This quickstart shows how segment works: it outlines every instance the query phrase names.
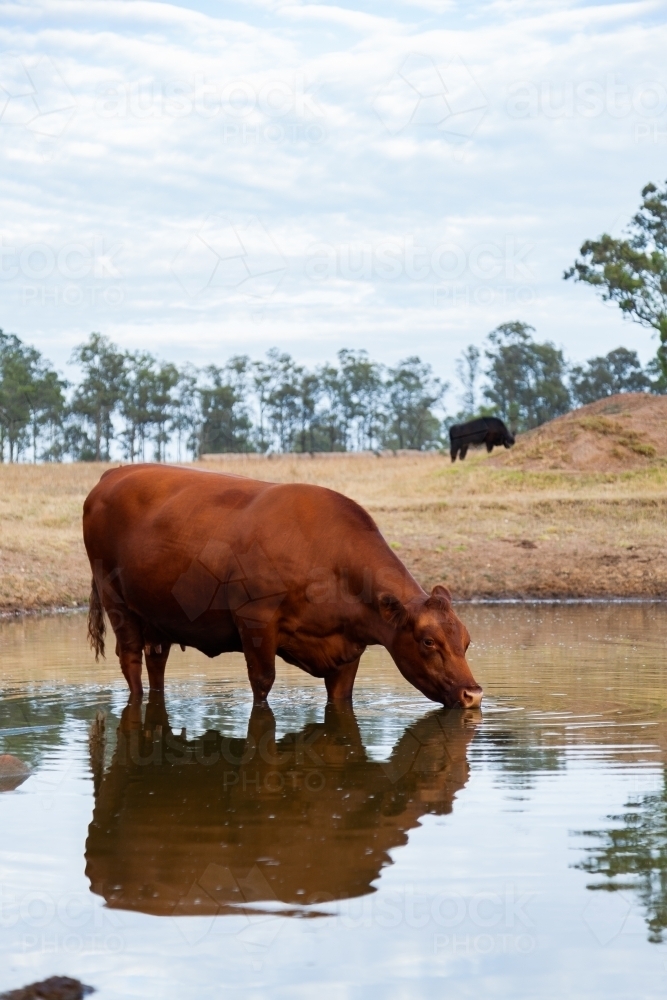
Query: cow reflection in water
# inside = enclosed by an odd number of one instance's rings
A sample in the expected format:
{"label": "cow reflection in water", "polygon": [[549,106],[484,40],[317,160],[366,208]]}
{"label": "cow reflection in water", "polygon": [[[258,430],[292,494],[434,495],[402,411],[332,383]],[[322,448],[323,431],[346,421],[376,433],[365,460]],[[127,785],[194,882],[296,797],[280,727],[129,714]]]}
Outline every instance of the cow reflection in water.
{"label": "cow reflection in water", "polygon": [[352,707],[327,706],[324,721],[275,741],[275,716],[266,704],[252,709],[246,739],[229,739],[212,730],[194,741],[172,733],[162,696],[152,694],[143,723],[140,705],[129,704],[123,713],[113,760],[104,772],[104,744],[98,722],[90,743],[97,799],[86,845],[87,873],[93,892],[103,896],[109,906],[159,915],[229,914],[250,903],[256,913],[263,903],[284,904],[279,912],[306,915],[303,906],[370,894],[382,868],[391,863],[390,850],[406,843],[408,830],[415,828],[424,814],[449,814],[455,795],[466,784],[469,771],[466,752],[480,714],[456,710],[431,712],[406,729],[387,760],[379,764],[367,757]]}

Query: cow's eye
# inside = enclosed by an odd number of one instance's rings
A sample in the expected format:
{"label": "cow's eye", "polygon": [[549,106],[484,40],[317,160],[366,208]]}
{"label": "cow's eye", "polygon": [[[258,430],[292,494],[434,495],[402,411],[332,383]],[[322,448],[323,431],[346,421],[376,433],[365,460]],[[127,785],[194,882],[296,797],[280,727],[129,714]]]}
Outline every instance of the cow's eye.
{"label": "cow's eye", "polygon": [[434,647],[435,643],[434,639],[433,639],[429,637],[425,637],[422,641],[424,646],[428,648],[430,648]]}

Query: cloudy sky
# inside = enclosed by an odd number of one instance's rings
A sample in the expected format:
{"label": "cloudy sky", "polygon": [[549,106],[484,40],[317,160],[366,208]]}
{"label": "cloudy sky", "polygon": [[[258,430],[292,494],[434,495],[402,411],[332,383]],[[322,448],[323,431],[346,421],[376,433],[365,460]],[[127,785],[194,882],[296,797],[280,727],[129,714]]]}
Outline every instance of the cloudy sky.
{"label": "cloudy sky", "polygon": [[330,4],[313,2],[184,0],[181,4],[119,0],[0,3],[0,327],[36,345],[64,371],[71,348],[96,329],[126,348],[148,348],[174,361],[221,362],[238,351],[257,357],[276,344],[307,364],[333,358],[341,347],[362,347],[387,364],[416,352],[452,381],[455,356],[504,320],[523,319],[578,361],[625,343],[647,360],[656,348],[649,332],[624,320],[588,288],[561,280],[582,242],[605,231],[620,235],[639,202],[642,185],[667,178],[667,13],[663,0],[596,4],[549,0],[419,0]]}

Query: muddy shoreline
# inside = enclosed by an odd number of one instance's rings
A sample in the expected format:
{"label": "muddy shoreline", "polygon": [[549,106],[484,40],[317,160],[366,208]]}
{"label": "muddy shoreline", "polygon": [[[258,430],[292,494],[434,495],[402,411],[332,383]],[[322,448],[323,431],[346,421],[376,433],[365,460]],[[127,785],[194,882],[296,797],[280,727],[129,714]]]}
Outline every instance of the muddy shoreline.
{"label": "muddy shoreline", "polygon": [[[532,606],[539,605],[634,605],[667,604],[667,596],[563,596],[551,597],[524,595],[520,596],[512,595],[501,596],[459,597],[454,593],[453,598],[457,605],[485,606],[520,605]],[[64,615],[83,615],[88,611],[87,606],[79,604],[76,608],[56,605],[36,608],[26,607],[4,608],[0,610],[0,623],[6,622],[21,621],[25,619],[53,617]]]}

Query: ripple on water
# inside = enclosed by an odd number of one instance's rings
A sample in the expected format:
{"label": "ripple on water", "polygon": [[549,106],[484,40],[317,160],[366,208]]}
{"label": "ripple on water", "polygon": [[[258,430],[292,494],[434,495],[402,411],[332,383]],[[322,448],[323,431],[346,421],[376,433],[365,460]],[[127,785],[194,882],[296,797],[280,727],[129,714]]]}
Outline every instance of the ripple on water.
{"label": "ripple on water", "polygon": [[[103,996],[218,997],[221,981],[228,996],[304,996],[316,989],[331,996],[440,996],[443,988],[462,998],[484,976],[498,998],[562,996],[564,973],[574,996],[657,996],[664,985],[667,896],[666,690],[663,652],[667,638],[667,609],[656,605],[549,605],[459,606],[473,639],[470,662],[486,693],[483,713],[445,712],[427,702],[402,679],[384,651],[370,650],[362,661],[353,711],[325,710],[322,683],[281,664],[270,709],[253,710],[243,662],[238,655],[213,661],[176,649],[168,665],[166,700],[147,699],[141,709],[131,708],[114,660],[96,665],[86,649],[81,616],[0,624],[0,884],[3,930],[0,940],[0,989],[65,971],[95,985]],[[3,760],[12,762],[20,781],[3,789]]]}

